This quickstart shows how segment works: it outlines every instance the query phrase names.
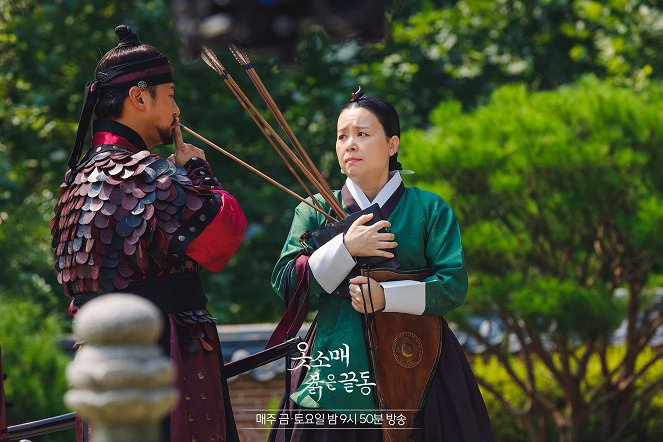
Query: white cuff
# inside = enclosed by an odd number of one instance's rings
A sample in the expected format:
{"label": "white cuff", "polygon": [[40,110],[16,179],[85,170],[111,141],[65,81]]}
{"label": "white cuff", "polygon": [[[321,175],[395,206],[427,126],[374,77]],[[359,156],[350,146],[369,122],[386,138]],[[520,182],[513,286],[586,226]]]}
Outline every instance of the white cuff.
{"label": "white cuff", "polygon": [[356,264],[355,260],[350,254],[344,244],[343,239],[343,234],[339,234],[331,240],[316,250],[310,257],[308,263],[310,269],[313,275],[323,289],[328,293],[332,293],[344,279]]}
{"label": "white cuff", "polygon": [[423,315],[425,308],[425,283],[412,280],[405,280],[403,281],[389,281],[380,283],[384,290],[385,304],[384,312],[390,312],[407,313],[415,315]]}

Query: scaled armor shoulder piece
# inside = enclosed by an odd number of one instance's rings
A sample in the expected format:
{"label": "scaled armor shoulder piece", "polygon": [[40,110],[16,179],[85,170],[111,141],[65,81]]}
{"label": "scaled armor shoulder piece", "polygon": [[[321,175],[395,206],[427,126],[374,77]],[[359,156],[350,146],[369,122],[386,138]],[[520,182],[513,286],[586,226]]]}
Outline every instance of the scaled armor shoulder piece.
{"label": "scaled armor shoulder piece", "polygon": [[134,153],[117,146],[103,145],[87,155],[76,169],[67,172],[51,225],[58,277],[68,295],[105,293],[127,287],[130,282],[165,273],[171,266],[180,265],[185,261],[168,256],[168,247],[173,233],[214,194],[194,186],[184,169],[162,158],[152,155],[146,150]]}

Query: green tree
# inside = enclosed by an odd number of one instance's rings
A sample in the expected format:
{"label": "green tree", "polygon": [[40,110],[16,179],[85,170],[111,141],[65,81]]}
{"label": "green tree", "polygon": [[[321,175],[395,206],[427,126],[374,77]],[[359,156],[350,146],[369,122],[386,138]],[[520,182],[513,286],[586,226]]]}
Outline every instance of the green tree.
{"label": "green tree", "polygon": [[[421,125],[434,105],[444,99],[458,99],[466,105],[475,105],[488,98],[493,90],[506,82],[522,82],[534,89],[551,89],[576,80],[589,72],[618,83],[638,86],[646,77],[659,78],[663,77],[663,57],[659,48],[663,33],[660,23],[663,18],[663,10],[659,1],[627,0],[594,1],[584,0],[478,0],[391,2],[393,11],[389,37],[382,43],[362,50],[368,61],[354,66],[353,71],[363,85],[369,85],[397,103],[408,124]],[[400,15],[404,9],[409,12],[413,2],[421,5],[406,15]]]}
{"label": "green tree", "polygon": [[[61,351],[57,341],[62,329],[61,321],[55,316],[44,317],[45,309],[26,300],[8,300],[4,298],[0,308],[0,344],[2,348],[3,370],[7,375],[5,386],[7,401],[14,405],[8,409],[8,422],[9,426],[66,413],[67,411],[62,399],[67,387],[63,374],[70,358]],[[49,440],[58,441],[71,440],[72,434],[68,439],[62,434],[50,436]]]}
{"label": "green tree", "polygon": [[[404,164],[417,170],[416,182],[448,198],[460,217],[470,279],[469,309],[461,309],[454,318],[462,328],[486,348],[486,357],[494,356],[526,400],[520,404],[510,402],[502,385],[492,382],[491,376],[479,377],[481,385],[524,425],[529,441],[546,441],[547,422],[554,424],[562,441],[584,441],[584,428],[593,416],[600,416],[600,440],[617,440],[655,395],[661,395],[663,378],[650,376],[651,370],[660,373],[663,357],[662,352],[645,352],[655,331],[663,324],[663,298],[654,288],[661,285],[663,238],[663,157],[661,153],[663,87],[659,84],[645,84],[640,92],[614,86],[591,77],[553,92],[531,93],[522,85],[500,87],[486,105],[464,114],[459,102],[442,102],[431,115],[432,129],[406,131],[401,142]],[[470,314],[494,317],[504,328],[503,338],[494,343],[468,324]],[[623,355],[608,359],[611,338],[623,319]],[[558,394],[551,394],[546,384],[552,381],[559,387]],[[589,370],[589,361],[600,361],[600,370]],[[510,356],[515,351],[519,368]]]}

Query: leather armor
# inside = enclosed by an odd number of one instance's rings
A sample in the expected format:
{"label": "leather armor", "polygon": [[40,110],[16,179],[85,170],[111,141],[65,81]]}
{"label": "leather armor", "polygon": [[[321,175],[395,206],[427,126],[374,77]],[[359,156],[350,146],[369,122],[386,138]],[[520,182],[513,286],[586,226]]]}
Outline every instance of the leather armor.
{"label": "leather armor", "polygon": [[76,167],[67,171],[51,225],[58,277],[68,296],[101,294],[126,288],[131,282],[182,271],[199,269],[199,265],[185,255],[186,246],[210,223],[221,207],[220,185],[205,160],[193,158],[183,168],[144,150],[134,152],[118,145],[100,145],[91,150]]}

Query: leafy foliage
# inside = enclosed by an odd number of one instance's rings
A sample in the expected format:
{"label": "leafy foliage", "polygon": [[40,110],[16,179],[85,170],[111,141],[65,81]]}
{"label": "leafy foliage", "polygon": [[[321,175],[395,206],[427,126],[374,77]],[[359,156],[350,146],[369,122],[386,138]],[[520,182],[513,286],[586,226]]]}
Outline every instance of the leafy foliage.
{"label": "leafy foliage", "polygon": [[[543,440],[550,417],[566,440],[578,440],[593,412],[602,412],[606,423],[601,429],[603,438],[620,434],[639,408],[627,408],[652,392],[662,392],[660,379],[641,387],[636,380],[650,377],[648,370],[661,362],[661,354],[650,353],[644,370],[638,369],[638,355],[646,349],[650,338],[663,321],[663,298],[653,295],[655,282],[663,269],[660,245],[663,217],[653,203],[663,196],[660,174],[663,164],[660,156],[663,88],[659,83],[644,84],[639,92],[587,77],[577,83],[551,92],[530,93],[523,85],[504,86],[496,90],[486,105],[464,114],[458,102],[443,102],[431,115],[431,129],[406,131],[402,141],[403,163],[421,173],[414,181],[426,188],[429,184],[442,190],[460,216],[468,268],[473,279],[468,299],[471,313],[497,318],[505,330],[499,343],[490,342],[468,324],[465,312],[455,315],[460,326],[486,346],[488,354],[495,354],[529,402],[509,409],[525,423],[530,440]],[[606,352],[613,335],[622,322],[627,330],[624,354],[619,364],[607,364]],[[582,385],[591,382],[588,364],[593,357],[605,362],[602,381],[592,393]],[[486,378],[483,385],[505,403],[512,403],[508,392]],[[539,386],[547,378],[553,378],[561,388],[563,400]],[[518,373],[509,361],[514,341],[525,373]],[[541,373],[536,364],[543,364],[549,373]]]}
{"label": "leafy foliage", "polygon": [[[2,348],[3,369],[7,375],[5,386],[7,401],[12,403],[13,407],[8,409],[8,422],[10,426],[68,412],[63,403],[62,397],[67,389],[63,374],[69,357],[61,351],[57,342],[62,325],[56,316],[46,316],[43,308],[29,301],[16,299],[0,302],[0,332]],[[66,440],[63,435],[58,439],[54,438],[48,440]]]}
{"label": "leafy foliage", "polygon": [[409,126],[422,124],[427,113],[440,101],[453,98],[471,106],[486,99],[499,85],[510,82],[522,82],[534,89],[551,89],[577,80],[587,72],[609,78],[618,83],[638,86],[648,77],[661,78],[663,59],[656,42],[661,41],[663,30],[660,25],[663,14],[659,1],[615,0],[602,2],[585,0],[549,0],[531,1],[509,0],[461,0],[444,2],[426,1],[409,16],[398,15],[404,2],[392,2],[394,12],[390,38],[367,53],[369,62],[356,65],[353,70],[361,82],[397,103]]}
{"label": "leafy foliage", "polygon": [[[496,357],[476,358],[473,362],[472,367],[476,374],[484,378],[491,377],[491,384],[501,391],[507,403],[519,408],[524,406],[528,400],[526,394],[513,383],[509,374]],[[660,394],[657,399],[637,405],[637,411],[643,418],[631,422],[624,433],[617,440],[630,442],[641,441],[654,441],[663,430],[660,419],[653,418],[663,412],[663,398]],[[514,421],[504,402],[497,401],[494,396],[484,390],[483,394],[494,427],[501,440],[513,442],[530,442],[527,430],[521,421]],[[535,361],[534,370],[540,374],[541,382],[536,386],[547,396],[555,400],[563,401],[563,394],[558,384],[544,381],[552,376],[545,365]],[[588,442],[597,442],[606,440],[602,432],[601,415],[593,415],[589,420],[581,440]],[[602,365],[598,358],[592,358],[588,364],[587,383],[582,387],[589,391],[598,387],[602,377],[601,373]],[[624,358],[625,347],[614,346],[607,352],[607,362],[610,367],[614,367]],[[546,440],[561,440],[562,436],[550,417],[543,417],[547,424]],[[651,383],[662,376],[663,361],[659,361],[647,374],[643,382]],[[514,371],[523,376],[527,370],[520,360],[514,357],[512,362]],[[639,357],[639,364],[643,364],[654,357],[655,350],[648,348]]]}

